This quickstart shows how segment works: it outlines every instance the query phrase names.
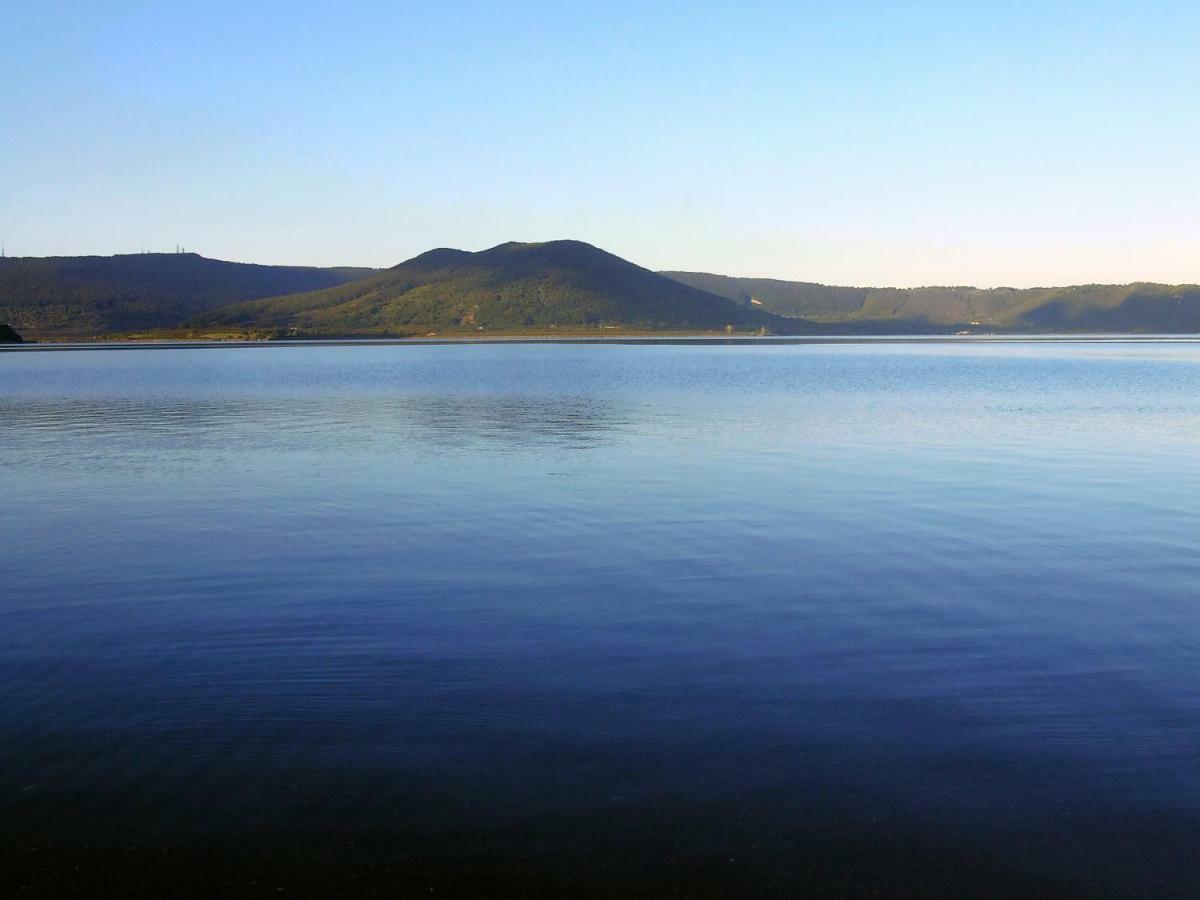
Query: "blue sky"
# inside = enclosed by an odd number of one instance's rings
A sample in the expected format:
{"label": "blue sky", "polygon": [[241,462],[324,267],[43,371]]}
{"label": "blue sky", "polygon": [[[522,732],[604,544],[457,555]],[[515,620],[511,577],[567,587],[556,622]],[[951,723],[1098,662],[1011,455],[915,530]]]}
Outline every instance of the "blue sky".
{"label": "blue sky", "polygon": [[0,236],[10,255],[109,253],[188,246],[211,257],[277,263],[390,265],[436,245],[480,249],[507,240],[584,239],[647,266],[855,284],[1030,284],[1200,280],[1200,3],[1029,3],[250,3],[0,2]]}

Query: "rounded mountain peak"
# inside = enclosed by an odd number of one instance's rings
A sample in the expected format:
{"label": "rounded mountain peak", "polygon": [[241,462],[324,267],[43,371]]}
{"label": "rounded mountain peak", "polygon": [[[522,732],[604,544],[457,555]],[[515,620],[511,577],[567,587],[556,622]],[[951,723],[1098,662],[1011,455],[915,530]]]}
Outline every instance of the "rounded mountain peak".
{"label": "rounded mountain peak", "polygon": [[500,263],[522,261],[544,264],[593,267],[597,265],[608,266],[629,266],[634,265],[584,241],[564,239],[545,242],[506,242],[476,254],[478,261]]}
{"label": "rounded mountain peak", "polygon": [[420,254],[399,264],[399,266],[416,266],[429,269],[446,268],[463,264],[474,255],[467,251],[450,248],[436,248]]}

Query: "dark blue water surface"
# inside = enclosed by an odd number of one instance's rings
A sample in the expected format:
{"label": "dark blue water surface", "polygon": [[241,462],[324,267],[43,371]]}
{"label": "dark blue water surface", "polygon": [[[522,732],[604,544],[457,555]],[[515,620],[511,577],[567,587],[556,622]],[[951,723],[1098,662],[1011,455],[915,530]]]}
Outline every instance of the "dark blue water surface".
{"label": "dark blue water surface", "polygon": [[1010,344],[745,346],[404,346],[0,353],[0,871],[4,895],[188,894],[923,895],[1191,896],[1200,885],[1200,344]]}

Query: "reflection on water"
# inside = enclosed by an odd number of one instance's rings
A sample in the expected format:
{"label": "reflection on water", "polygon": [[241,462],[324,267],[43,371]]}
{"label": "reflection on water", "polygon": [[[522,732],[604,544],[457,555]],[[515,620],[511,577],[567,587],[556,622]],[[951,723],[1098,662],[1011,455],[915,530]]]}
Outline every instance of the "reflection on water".
{"label": "reflection on water", "polygon": [[1194,893],[1200,819],[1200,555],[1194,553],[1200,495],[1200,347],[1108,344],[1036,346],[529,346],[312,348],[0,355],[0,609],[0,862],[11,880],[43,894],[85,894],[105,883],[170,894],[285,887],[288,894],[405,891],[643,895],[867,893],[1187,896]]}
{"label": "reflection on water", "polygon": [[444,450],[516,450],[541,447],[587,449],[611,440],[605,433],[625,426],[609,401],[589,396],[537,397],[509,396],[484,397],[422,396],[304,397],[294,404],[238,397],[190,401],[179,397],[105,398],[52,401],[0,399],[0,415],[7,426],[3,444],[9,466],[76,466],[79,457],[53,452],[65,440],[86,439],[82,450],[96,453],[111,465],[140,464],[144,454],[153,460],[163,453],[197,453],[199,463],[225,448],[248,452],[283,451],[308,448],[318,436],[325,452],[371,451],[425,444]]}
{"label": "reflection on water", "polygon": [[502,396],[464,397],[429,396],[411,399],[397,404],[392,414],[413,428],[408,438],[433,445],[469,449],[531,450],[540,446],[582,450],[600,446],[614,439],[610,432],[624,426],[612,403],[601,396]]}

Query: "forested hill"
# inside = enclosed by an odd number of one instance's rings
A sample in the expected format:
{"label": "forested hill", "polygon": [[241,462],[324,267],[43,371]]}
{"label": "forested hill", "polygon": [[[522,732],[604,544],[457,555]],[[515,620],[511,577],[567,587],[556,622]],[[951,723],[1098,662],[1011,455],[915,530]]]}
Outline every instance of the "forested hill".
{"label": "forested hill", "polygon": [[1200,286],[1139,283],[1127,285],[1089,285],[1027,289],[954,287],[882,288],[844,287],[760,278],[741,278],[701,273],[671,271],[660,273],[684,284],[724,296],[747,307],[763,309],[782,316],[803,318],[833,330],[979,330],[1027,332],[1099,332],[1200,333]]}
{"label": "forested hill", "polygon": [[208,259],[192,253],[86,257],[0,258],[0,319],[28,339],[86,337],[111,333],[168,330],[283,332],[315,336],[617,328],[657,331],[769,331],[775,334],[1008,332],[1015,333],[1111,332],[1200,333],[1200,286],[1143,283],[1019,289],[958,287],[871,288],[682,272],[656,273],[578,240],[504,244],[481,252],[435,249],[386,270],[255,265]]}
{"label": "forested hill", "polygon": [[239,301],[337,285],[373,273],[372,269],[256,265],[208,259],[193,253],[154,253],[110,256],[23,258],[0,258],[0,321],[8,322],[24,335],[67,336],[176,326],[203,311]]}
{"label": "forested hill", "polygon": [[198,325],[213,327],[291,329],[304,334],[413,333],[427,329],[467,331],[619,326],[651,330],[796,329],[803,325],[683,284],[650,271],[586,243],[562,240],[543,243],[506,243],[477,253],[448,249],[435,249],[368,278],[324,290],[239,304],[199,317]]}

